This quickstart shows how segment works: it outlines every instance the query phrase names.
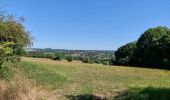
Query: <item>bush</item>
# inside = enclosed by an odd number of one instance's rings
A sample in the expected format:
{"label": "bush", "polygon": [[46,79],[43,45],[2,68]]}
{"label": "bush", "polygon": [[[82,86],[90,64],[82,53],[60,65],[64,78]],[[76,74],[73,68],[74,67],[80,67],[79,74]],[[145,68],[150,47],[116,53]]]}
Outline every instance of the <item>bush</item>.
{"label": "bush", "polygon": [[13,72],[12,71],[9,67],[5,65],[1,65],[0,72],[0,79],[3,79],[9,81],[12,76]]}
{"label": "bush", "polygon": [[61,61],[62,60],[61,56],[57,55],[57,56],[52,57],[52,60],[56,60]]}
{"label": "bush", "polygon": [[91,63],[91,64],[95,62],[93,61],[88,57],[85,57],[80,60],[84,63]]}
{"label": "bush", "polygon": [[103,65],[109,65],[109,61],[105,60],[103,60],[101,61]]}
{"label": "bush", "polygon": [[3,65],[10,62],[15,63],[20,61],[20,57],[24,52],[25,48],[31,45],[32,44],[31,39],[32,41],[32,37],[31,37],[29,32],[27,31],[23,25],[23,20],[22,18],[18,19],[14,18],[15,17],[8,15],[10,14],[0,14],[0,47],[0,78],[2,78],[9,79],[10,75],[10,70],[7,66]]}
{"label": "bush", "polygon": [[73,60],[74,59],[70,56],[66,58],[68,61],[68,62],[72,62]]}
{"label": "bush", "polygon": [[112,65],[114,65],[116,62],[116,57],[114,56],[113,55],[109,61],[109,64]]}
{"label": "bush", "polygon": [[99,60],[95,60],[95,63],[100,64],[101,64],[101,61]]}

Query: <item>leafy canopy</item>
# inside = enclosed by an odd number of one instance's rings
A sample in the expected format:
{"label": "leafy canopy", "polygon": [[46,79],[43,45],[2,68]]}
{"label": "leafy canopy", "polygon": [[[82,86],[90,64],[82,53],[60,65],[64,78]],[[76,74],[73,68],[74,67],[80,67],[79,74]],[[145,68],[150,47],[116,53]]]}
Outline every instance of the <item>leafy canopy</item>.
{"label": "leafy canopy", "polygon": [[129,43],[121,47],[115,52],[116,60],[116,64],[123,65],[141,66],[156,68],[170,69],[170,48],[170,29],[166,28],[168,27],[161,26],[159,26],[155,28],[151,28],[145,31],[139,38],[136,42]]}
{"label": "leafy canopy", "polygon": [[15,62],[20,60],[19,59],[19,58],[22,54],[24,50],[24,49],[32,44],[31,39],[32,41],[32,38],[30,34],[25,28],[23,25],[23,18],[15,18],[11,15],[5,14],[1,14],[0,17],[0,67],[4,62],[9,61]]}

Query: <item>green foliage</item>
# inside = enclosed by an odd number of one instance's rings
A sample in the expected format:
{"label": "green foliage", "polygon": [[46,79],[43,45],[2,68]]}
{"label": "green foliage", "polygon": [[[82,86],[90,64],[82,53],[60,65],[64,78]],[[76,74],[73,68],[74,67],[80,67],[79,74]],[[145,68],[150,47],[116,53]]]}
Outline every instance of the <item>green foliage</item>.
{"label": "green foliage", "polygon": [[8,80],[8,73],[9,71],[7,67],[4,67],[4,63],[12,62],[14,62],[12,63],[21,61],[19,57],[23,54],[24,50],[26,47],[31,45],[31,40],[32,40],[29,32],[26,31],[22,23],[23,19],[22,18],[18,19],[16,19],[12,16],[7,14],[1,14],[0,17],[0,64],[1,78],[6,77]]}
{"label": "green foliage", "polygon": [[3,42],[13,42],[17,45],[17,49],[19,47],[25,47],[29,45],[30,43],[31,45],[31,40],[30,33],[26,31],[22,23],[23,22],[23,18],[16,19],[11,15],[1,15],[0,18],[0,41]]}
{"label": "green foliage", "polygon": [[2,65],[0,69],[0,79],[3,79],[9,81],[12,76],[13,73],[11,69],[10,71],[10,68],[6,65]]}
{"label": "green foliage", "polygon": [[69,61],[67,62],[72,62],[73,60],[74,59],[70,56],[69,55],[66,59]]}
{"label": "green foliage", "polygon": [[137,41],[137,42],[130,43],[126,45],[121,47],[115,52],[116,60],[116,64],[124,65],[141,66],[149,67],[153,68],[157,68],[170,69],[170,56],[169,58],[170,52],[170,30],[166,27],[159,26],[155,28],[151,28],[144,32]]}
{"label": "green foliage", "polygon": [[101,64],[101,61],[97,59],[95,61],[96,64]]}
{"label": "green foliage", "polygon": [[[169,29],[165,27],[160,27],[160,26],[158,27],[149,29],[143,33],[139,39],[138,40],[136,44],[137,46],[136,55],[135,55],[137,59],[136,58],[137,62],[138,63],[142,63],[143,66],[148,66],[152,67],[157,66],[161,66],[160,63],[161,59],[159,58],[162,58],[162,53],[161,55],[162,50],[160,49],[166,49],[166,51],[167,51],[166,47],[161,46],[161,44],[165,46],[166,46],[169,41],[166,41],[167,43],[163,42],[164,40],[165,42],[165,40],[162,38],[166,36],[169,30]],[[162,43],[161,42],[162,40]]]}
{"label": "green foliage", "polygon": [[56,56],[55,54],[52,58],[52,60],[56,60],[61,61],[62,60],[62,56],[58,54]]}
{"label": "green foliage", "polygon": [[88,57],[84,57],[80,60],[84,63],[91,63],[91,64],[95,62]]}
{"label": "green foliage", "polygon": [[90,61],[89,59],[90,63],[96,63],[101,64],[101,61],[105,59],[106,59],[110,62],[108,63],[112,62],[110,61],[112,58],[113,55],[114,57],[114,51],[109,51],[93,50],[69,50],[55,49],[47,48],[43,49],[33,48],[33,49],[27,52],[25,56],[28,57],[43,58],[47,58],[52,59],[56,56],[54,55],[60,55],[62,58],[63,59],[69,60],[67,59],[69,55],[70,56],[71,56],[73,60],[81,61],[83,61],[81,60],[85,58],[86,60],[86,57],[90,59]]}
{"label": "green foliage", "polygon": [[100,62],[104,65],[109,65],[109,61],[107,60],[103,60]]}
{"label": "green foliage", "polygon": [[42,58],[47,58],[52,59],[54,56],[54,54],[49,54],[51,53],[44,54],[43,52],[31,51],[32,52],[28,52],[24,55],[28,57]]}
{"label": "green foliage", "polygon": [[116,56],[114,54],[114,57],[113,55],[109,61],[109,64],[112,65],[114,65],[116,62]]}
{"label": "green foliage", "polygon": [[130,65],[130,60],[132,57],[134,53],[134,51],[136,48],[136,41],[134,42],[132,42],[125,45],[121,47],[115,52],[116,60],[116,64],[125,65]]}

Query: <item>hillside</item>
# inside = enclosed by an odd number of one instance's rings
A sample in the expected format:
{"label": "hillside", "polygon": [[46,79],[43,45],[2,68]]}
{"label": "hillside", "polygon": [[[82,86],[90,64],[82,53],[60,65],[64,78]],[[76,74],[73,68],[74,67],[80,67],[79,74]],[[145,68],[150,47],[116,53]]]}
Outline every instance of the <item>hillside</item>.
{"label": "hillside", "polygon": [[88,100],[95,99],[99,100],[106,99],[115,99],[124,100],[128,99],[153,100],[161,100],[170,99],[169,92],[170,94],[170,84],[169,86],[170,78],[170,71],[165,70],[153,69],[140,68],[130,67],[110,66],[106,66],[98,64],[84,64],[80,62],[76,61],[72,62],[63,61],[59,62],[48,59],[38,58],[28,58],[24,57],[21,62],[19,68],[31,79],[36,80],[37,84],[43,86],[43,88],[53,91],[57,95],[58,95],[60,99],[83,100],[83,99]]}

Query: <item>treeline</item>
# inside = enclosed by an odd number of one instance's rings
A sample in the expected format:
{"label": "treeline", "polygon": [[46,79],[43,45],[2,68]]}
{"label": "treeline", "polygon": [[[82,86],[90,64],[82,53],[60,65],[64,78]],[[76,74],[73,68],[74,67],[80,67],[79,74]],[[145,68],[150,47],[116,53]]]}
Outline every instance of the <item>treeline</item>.
{"label": "treeline", "polygon": [[49,59],[61,61],[62,60],[68,60],[68,62],[70,62],[74,60],[78,61],[82,61],[84,63],[92,63],[90,64],[94,63],[108,65],[112,65],[113,59],[115,59],[114,54],[114,52],[112,51],[108,51],[86,50],[88,51],[84,50],[59,50],[47,49],[49,50],[45,49],[36,49],[29,51],[24,55],[28,57],[43,58],[49,58]]}
{"label": "treeline", "polygon": [[115,53],[116,58],[115,63],[117,65],[135,66],[146,67],[153,68],[170,69],[170,29],[166,28],[168,27],[159,26],[155,28],[151,28],[147,30],[140,36],[138,40],[127,44],[119,48]]}

